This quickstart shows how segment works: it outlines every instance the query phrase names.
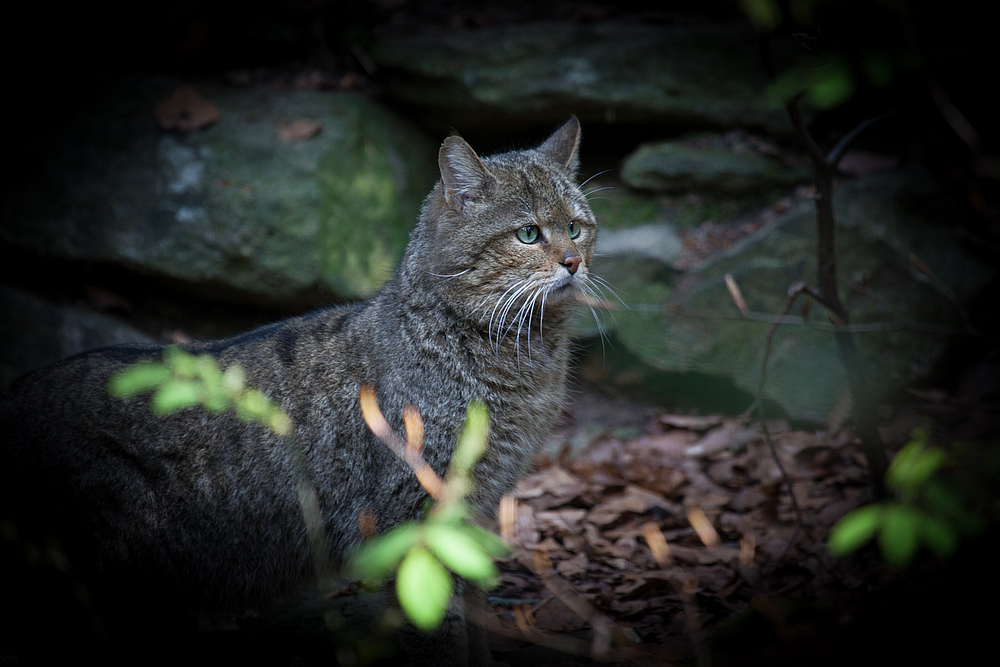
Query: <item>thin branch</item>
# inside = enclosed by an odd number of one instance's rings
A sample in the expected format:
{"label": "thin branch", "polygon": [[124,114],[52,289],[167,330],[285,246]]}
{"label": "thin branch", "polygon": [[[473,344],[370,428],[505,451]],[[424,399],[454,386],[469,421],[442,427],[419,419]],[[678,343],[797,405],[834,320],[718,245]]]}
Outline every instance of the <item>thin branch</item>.
{"label": "thin branch", "polygon": [[827,156],[826,159],[831,169],[835,169],[843,156],[854,142],[868,129],[895,112],[902,106],[901,102],[886,111],[876,116],[863,121],[856,126],[841,138]]}
{"label": "thin branch", "polygon": [[786,109],[790,117],[793,127],[808,151],[818,174],[820,170],[830,170],[831,168],[826,157],[805,126],[798,103],[803,94],[799,93],[789,100],[786,104]]}
{"label": "thin branch", "polygon": [[[790,499],[796,519],[796,530],[786,548],[786,553],[803,527],[802,513],[796,500],[790,478],[781,461],[768,428],[764,408],[764,391],[766,384],[767,367],[774,336],[781,322],[775,322],[770,329],[766,337],[760,379],[757,389],[756,403],[758,415],[764,437],[781,475]],[[787,316],[800,294],[811,290],[804,282],[794,284],[789,290],[788,297],[782,316]]]}

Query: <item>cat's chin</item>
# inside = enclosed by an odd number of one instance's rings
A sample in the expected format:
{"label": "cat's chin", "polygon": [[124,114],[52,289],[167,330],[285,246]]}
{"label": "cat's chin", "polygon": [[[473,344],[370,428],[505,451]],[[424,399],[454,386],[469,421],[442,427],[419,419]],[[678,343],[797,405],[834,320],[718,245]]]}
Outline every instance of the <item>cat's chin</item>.
{"label": "cat's chin", "polygon": [[576,280],[570,278],[562,284],[549,289],[546,298],[549,303],[568,301],[575,301],[580,293],[579,285]]}

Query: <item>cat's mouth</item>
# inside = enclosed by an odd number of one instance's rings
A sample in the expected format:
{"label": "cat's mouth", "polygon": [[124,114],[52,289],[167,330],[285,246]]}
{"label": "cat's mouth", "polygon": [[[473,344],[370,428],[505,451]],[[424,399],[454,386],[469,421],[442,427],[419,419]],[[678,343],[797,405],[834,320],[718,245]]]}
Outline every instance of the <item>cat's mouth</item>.
{"label": "cat's mouth", "polygon": [[549,288],[548,293],[549,297],[567,295],[574,291],[579,285],[578,281],[574,275],[567,275],[561,280],[557,282]]}

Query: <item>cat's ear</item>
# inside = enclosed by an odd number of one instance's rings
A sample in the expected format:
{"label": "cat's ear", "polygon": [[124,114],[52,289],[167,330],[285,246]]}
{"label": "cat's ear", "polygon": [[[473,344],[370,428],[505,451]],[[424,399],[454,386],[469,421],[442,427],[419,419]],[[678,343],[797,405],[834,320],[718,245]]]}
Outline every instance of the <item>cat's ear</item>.
{"label": "cat's ear", "polygon": [[579,166],[578,152],[581,130],[578,118],[574,114],[571,119],[553,133],[539,148],[547,157],[575,177]]}
{"label": "cat's ear", "polygon": [[449,207],[460,215],[465,215],[468,204],[486,199],[495,191],[496,179],[469,144],[456,134],[445,139],[439,151],[438,161],[441,177],[444,197]]}

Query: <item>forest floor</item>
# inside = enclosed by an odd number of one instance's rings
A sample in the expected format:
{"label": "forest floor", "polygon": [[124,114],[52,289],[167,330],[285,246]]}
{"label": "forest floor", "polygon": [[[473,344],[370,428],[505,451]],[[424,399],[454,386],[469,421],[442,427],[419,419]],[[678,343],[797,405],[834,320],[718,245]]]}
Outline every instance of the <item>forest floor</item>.
{"label": "forest floor", "polygon": [[[982,629],[996,615],[979,607],[998,590],[991,530],[965,541],[958,554],[944,562],[924,552],[903,572],[884,564],[874,543],[849,556],[835,560],[826,549],[830,527],[851,510],[872,500],[861,444],[851,428],[835,424],[828,430],[796,430],[780,419],[767,424],[778,455],[789,477],[802,518],[797,522],[787,487],[757,423],[739,418],[679,415],[634,406],[593,394],[582,394],[557,429],[536,469],[517,486],[516,555],[502,564],[501,586],[490,592],[493,653],[510,666],[589,664],[593,661],[643,665],[837,664],[912,659],[923,665],[934,655],[955,664],[992,634]],[[966,490],[985,490],[978,510],[995,514],[997,473],[1000,469],[1000,408],[981,396],[929,389],[909,391],[897,407],[881,407],[881,434],[892,457],[910,438],[915,426],[930,428],[931,443],[950,451],[948,476]]]}

